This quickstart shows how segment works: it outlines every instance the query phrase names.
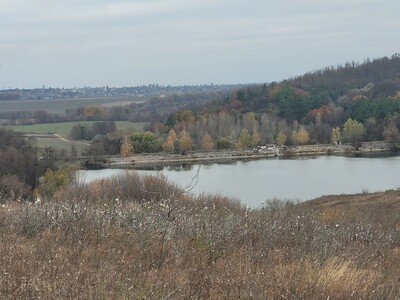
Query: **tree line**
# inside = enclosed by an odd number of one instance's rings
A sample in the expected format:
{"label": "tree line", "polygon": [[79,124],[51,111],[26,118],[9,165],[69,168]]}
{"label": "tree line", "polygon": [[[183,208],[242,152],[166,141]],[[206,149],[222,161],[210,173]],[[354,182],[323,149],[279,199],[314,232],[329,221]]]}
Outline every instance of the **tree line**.
{"label": "tree line", "polygon": [[[289,123],[275,115],[264,113],[258,114],[251,112],[240,114],[234,114],[223,111],[211,114],[194,114],[191,110],[179,111],[170,116],[164,123],[155,121],[148,125],[143,132],[129,132],[117,131],[111,122],[94,122],[92,128],[105,129],[110,131],[98,131],[85,155],[112,155],[121,154],[125,156],[135,153],[152,152],[186,152],[192,150],[237,149],[246,149],[269,144],[275,144],[279,146],[291,146],[321,143],[339,143],[344,142],[351,143],[355,146],[364,141],[385,140],[391,143],[395,147],[400,140],[400,113],[391,114],[378,123],[374,118],[369,118],[362,123],[344,114],[343,110],[329,104],[322,110],[314,111],[310,116],[309,122],[305,124],[295,121]],[[77,131],[82,132],[83,128],[89,128],[78,124],[72,129],[71,133]],[[79,138],[84,139],[88,135],[82,134]],[[93,129],[88,130],[93,137]]]}
{"label": "tree line", "polygon": [[122,106],[105,107],[100,105],[90,105],[67,109],[64,115],[53,113],[43,110],[9,111],[4,111],[0,112],[1,125],[5,126],[12,125],[25,125],[49,123],[87,121],[120,121],[143,122],[149,122],[153,120],[164,121],[170,113],[188,106],[196,107],[210,101],[215,101],[226,96],[229,91],[223,90],[222,91],[204,92],[168,95],[161,97],[155,97],[141,101],[132,103]]}
{"label": "tree line", "polygon": [[[374,60],[367,60],[362,63],[347,63],[343,66],[330,67],[278,83],[247,86],[225,95],[221,94],[207,97],[207,101],[186,101],[186,107],[178,107],[163,117],[155,113],[151,118],[152,122],[146,129],[146,133],[141,133],[97,136],[94,144],[104,149],[109,148],[103,144],[120,145],[119,148],[114,146],[108,149],[116,153],[121,150],[121,144],[135,152],[177,151],[195,149],[209,150],[214,149],[246,148],[273,143],[280,145],[321,144],[345,142],[356,144],[363,141],[386,140],[395,144],[399,141],[398,132],[400,125],[400,56],[396,54],[390,58],[386,57]],[[163,107],[171,107],[171,103],[178,103],[189,96],[172,96],[162,101],[158,99],[147,103],[147,107],[161,111]],[[84,108],[77,115],[98,119],[108,114],[106,111]]]}
{"label": "tree line", "polygon": [[[394,55],[390,58],[386,57],[362,63],[347,63],[343,66],[331,67],[277,83],[248,86],[234,91],[175,95],[150,99],[141,103],[133,103],[127,106],[118,106],[109,108],[93,105],[67,110],[65,117],[61,118],[43,111],[31,112],[18,112],[11,121],[22,122],[20,118],[28,122],[79,121],[97,121],[91,127],[79,124],[73,128],[70,135],[71,139],[91,140],[92,144],[86,154],[93,155],[166,151],[187,151],[193,149],[209,150],[214,149],[248,148],[267,144],[290,145],[349,142],[356,144],[362,141],[387,140],[396,145],[400,126],[400,55]],[[113,124],[115,120],[152,121],[143,132],[118,132]]]}

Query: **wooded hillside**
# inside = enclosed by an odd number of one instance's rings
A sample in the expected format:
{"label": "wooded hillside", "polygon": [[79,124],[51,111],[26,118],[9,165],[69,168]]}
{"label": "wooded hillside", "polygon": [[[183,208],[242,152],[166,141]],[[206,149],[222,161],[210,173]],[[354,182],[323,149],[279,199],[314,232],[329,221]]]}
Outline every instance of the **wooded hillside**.
{"label": "wooded hillside", "polygon": [[327,143],[343,141],[356,144],[363,141],[386,140],[396,144],[400,139],[398,130],[400,126],[400,54],[395,54],[390,58],[386,57],[373,60],[366,60],[362,63],[347,63],[343,66],[329,67],[280,82],[249,86],[236,90],[229,96],[195,107],[190,107],[185,111],[179,111],[169,116],[164,124],[168,130],[173,129],[179,133],[183,130],[189,131],[191,137],[197,140],[197,145],[201,145],[201,140],[207,132],[214,140],[216,145],[228,140],[234,146],[242,146],[244,138],[246,146],[273,143],[295,145],[301,143]]}

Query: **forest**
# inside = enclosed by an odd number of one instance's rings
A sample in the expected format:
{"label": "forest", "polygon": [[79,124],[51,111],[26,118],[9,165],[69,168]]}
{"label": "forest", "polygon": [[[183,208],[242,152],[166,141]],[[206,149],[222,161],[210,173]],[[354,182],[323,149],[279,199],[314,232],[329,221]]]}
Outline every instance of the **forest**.
{"label": "forest", "polygon": [[400,57],[397,53],[390,58],[385,57],[371,61],[367,60],[362,63],[347,63],[343,66],[327,68],[277,83],[249,86],[238,90],[225,98],[170,115],[161,127],[165,133],[169,130],[174,129],[178,136],[184,131],[192,137],[194,147],[201,148],[203,138],[208,135],[214,140],[214,147],[229,139],[231,147],[245,147],[271,143],[282,143],[278,136],[285,139],[284,144],[293,145],[307,143],[331,143],[339,139],[348,142],[383,140],[399,141],[398,130],[400,126]]}
{"label": "forest", "polygon": [[[146,133],[134,133],[123,136],[119,135],[120,145],[130,143],[133,152],[185,151],[196,150],[229,149],[236,148],[243,149],[269,144],[275,144],[281,146],[293,146],[307,144],[351,143],[355,145],[368,141],[386,141],[396,145],[400,140],[400,56],[396,54],[390,58],[386,57],[373,60],[367,60],[362,63],[347,63],[343,66],[330,67],[277,83],[245,86],[226,95],[215,95],[206,101],[186,103],[183,107],[173,110],[168,114],[159,114],[153,110],[153,115],[145,120],[152,122],[145,129]],[[102,154],[118,154],[119,149],[112,147],[114,152]],[[95,146],[103,145],[97,137]],[[107,139],[112,140],[112,134]]]}

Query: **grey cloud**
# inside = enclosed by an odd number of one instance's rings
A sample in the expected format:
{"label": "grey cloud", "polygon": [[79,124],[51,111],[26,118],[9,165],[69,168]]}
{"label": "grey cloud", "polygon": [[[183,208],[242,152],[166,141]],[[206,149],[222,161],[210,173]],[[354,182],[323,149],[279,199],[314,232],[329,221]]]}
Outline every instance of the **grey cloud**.
{"label": "grey cloud", "polygon": [[[272,1],[258,0],[247,1],[239,0],[149,0],[145,1],[77,0],[1,0],[0,5],[0,56],[4,67],[0,71],[0,81],[8,85],[30,86],[34,84],[69,85],[81,86],[112,78],[114,85],[155,82],[163,84],[218,82],[260,82],[273,80],[332,64],[343,63],[348,60],[361,60],[365,58],[393,54],[398,48],[400,20],[397,16],[400,4],[393,0],[374,1],[370,0],[303,1],[293,0]],[[39,66],[47,72],[34,73]]]}

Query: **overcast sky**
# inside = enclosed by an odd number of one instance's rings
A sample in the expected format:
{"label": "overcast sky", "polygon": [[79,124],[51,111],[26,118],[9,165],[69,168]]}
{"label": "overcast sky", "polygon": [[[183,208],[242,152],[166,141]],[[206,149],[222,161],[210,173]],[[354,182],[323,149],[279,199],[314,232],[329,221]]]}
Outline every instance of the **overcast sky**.
{"label": "overcast sky", "polygon": [[269,0],[133,0],[129,1],[111,0],[0,0],[0,88],[28,88],[45,86],[62,87],[102,86],[106,85],[119,87],[156,83],[164,85],[185,85],[218,83],[258,83],[276,81],[328,66],[342,64],[348,61],[362,62],[366,58],[376,58],[400,52],[400,0]]}

